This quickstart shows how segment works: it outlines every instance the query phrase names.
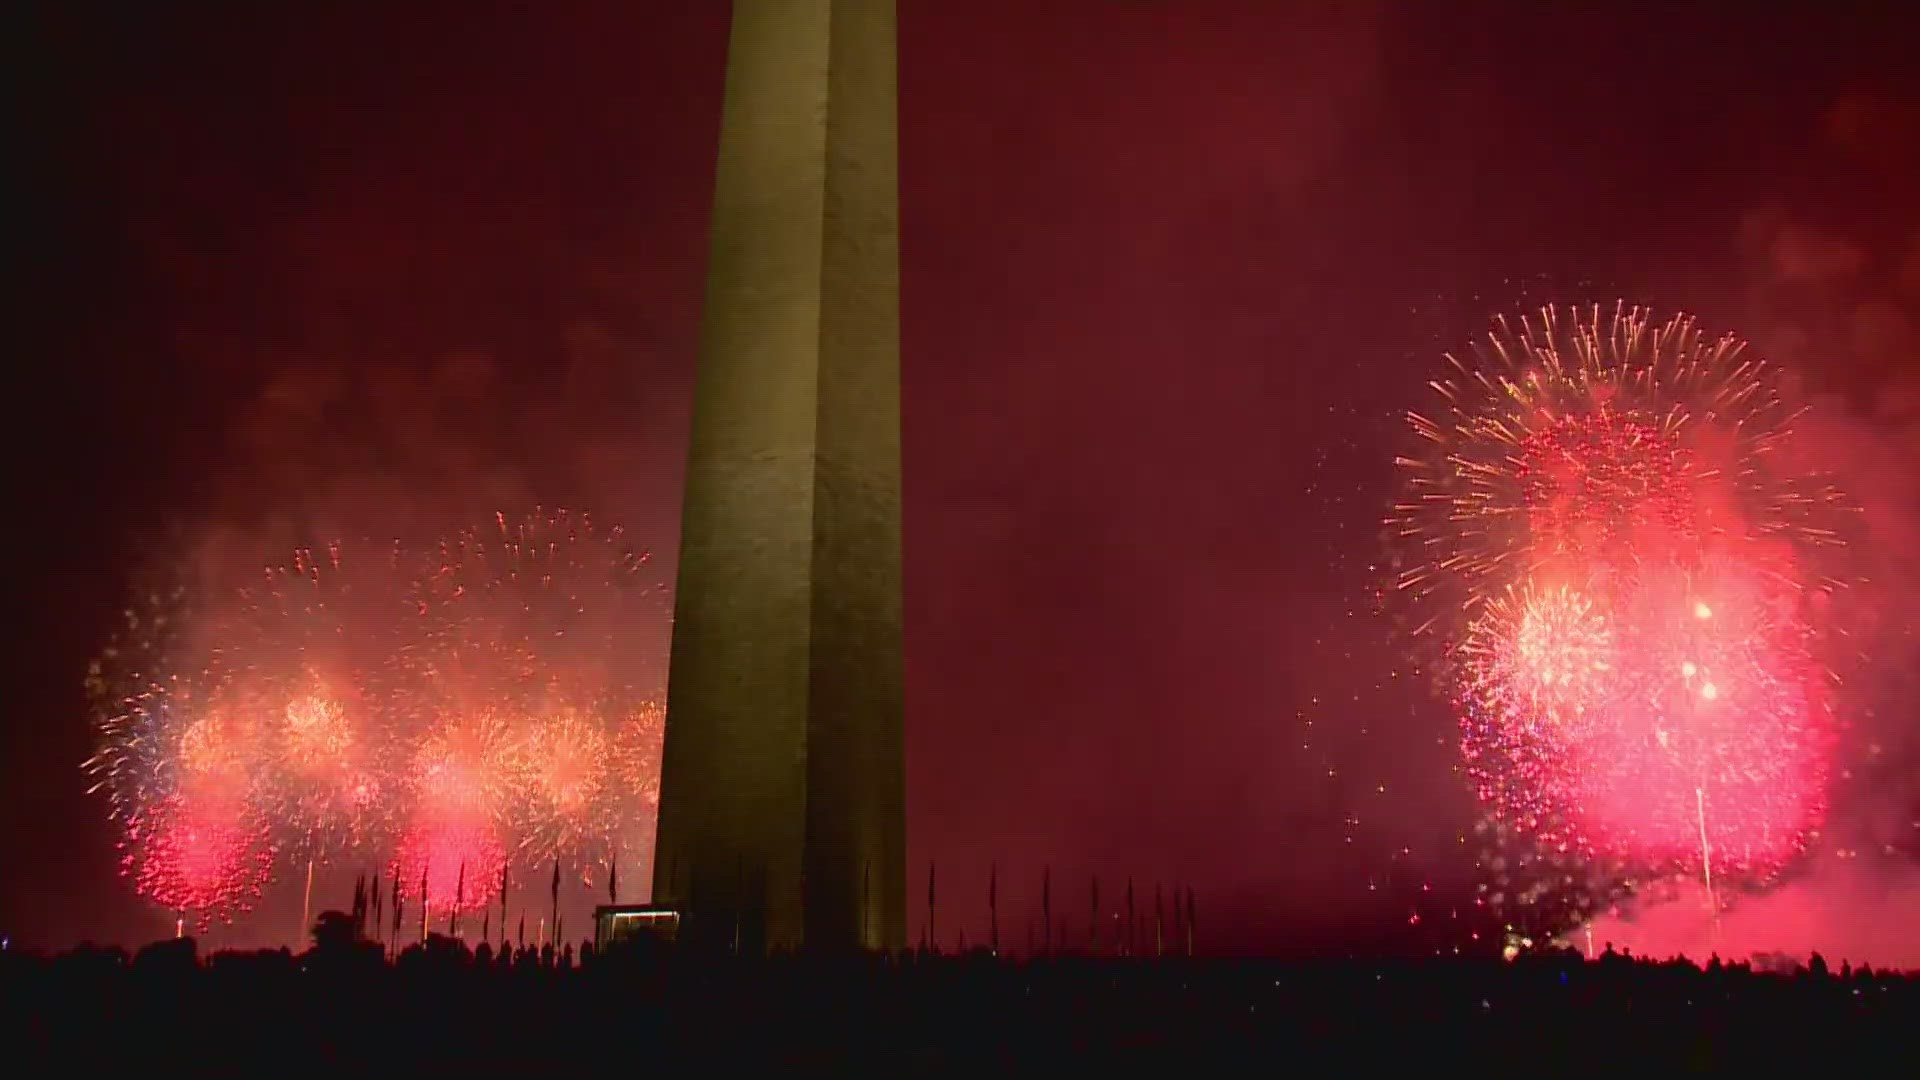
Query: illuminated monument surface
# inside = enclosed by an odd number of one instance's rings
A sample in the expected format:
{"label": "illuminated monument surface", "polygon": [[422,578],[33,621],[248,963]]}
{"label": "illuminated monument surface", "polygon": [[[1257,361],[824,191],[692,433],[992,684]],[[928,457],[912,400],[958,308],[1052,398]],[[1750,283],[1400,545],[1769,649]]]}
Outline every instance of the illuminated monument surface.
{"label": "illuminated monument surface", "polygon": [[734,0],[711,230],[710,259],[685,495],[654,883],[654,901],[683,913],[682,940],[756,950],[779,947],[900,947],[906,936],[902,740],[896,62],[893,0]]}

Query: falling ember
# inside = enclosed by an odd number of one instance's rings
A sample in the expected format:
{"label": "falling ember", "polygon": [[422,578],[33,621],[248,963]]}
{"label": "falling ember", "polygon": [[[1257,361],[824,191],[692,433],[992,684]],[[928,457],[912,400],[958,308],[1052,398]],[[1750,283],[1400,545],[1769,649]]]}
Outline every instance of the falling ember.
{"label": "falling ember", "polygon": [[1835,727],[1818,652],[1818,593],[1842,577],[1818,566],[1843,531],[1828,521],[1846,512],[1840,494],[1817,477],[1778,471],[1795,410],[1766,364],[1747,358],[1733,338],[1706,339],[1684,318],[1657,326],[1643,310],[1548,311],[1516,325],[1502,319],[1473,366],[1451,357],[1440,414],[1409,414],[1427,454],[1400,460],[1409,484],[1387,521],[1402,555],[1398,574],[1413,623],[1442,642],[1461,720],[1460,746],[1467,773],[1494,819],[1546,852],[1576,856],[1594,866],[1765,880],[1802,851],[1824,819]]}

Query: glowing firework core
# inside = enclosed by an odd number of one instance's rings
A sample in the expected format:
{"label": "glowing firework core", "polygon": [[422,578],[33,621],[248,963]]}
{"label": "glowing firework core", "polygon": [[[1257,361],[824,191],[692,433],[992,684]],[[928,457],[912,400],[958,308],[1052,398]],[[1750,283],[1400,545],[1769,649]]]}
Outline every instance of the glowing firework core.
{"label": "glowing firework core", "polygon": [[337,767],[348,753],[354,741],[341,703],[320,695],[306,695],[289,702],[285,709],[284,745],[287,758],[302,770],[318,771]]}

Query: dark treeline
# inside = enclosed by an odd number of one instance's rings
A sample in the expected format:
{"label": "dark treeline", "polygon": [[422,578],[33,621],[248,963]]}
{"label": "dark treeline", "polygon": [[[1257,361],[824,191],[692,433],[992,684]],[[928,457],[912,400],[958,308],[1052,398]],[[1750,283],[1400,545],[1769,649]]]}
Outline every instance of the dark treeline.
{"label": "dark treeline", "polygon": [[1032,1073],[1092,1065],[1145,1067],[1500,1068],[1665,1071],[1911,1061],[1920,1036],[1920,980],[1866,969],[1829,971],[1821,960],[1791,972],[1761,972],[1748,965],[1650,963],[1608,953],[1596,961],[1561,953],[1483,960],[1305,966],[1241,960],[1059,956],[1015,964],[988,954],[746,958],[698,956],[642,943],[595,955],[591,947],[497,952],[437,936],[389,960],[379,945],[324,934],[312,950],[198,955],[192,939],[156,944],[138,953],[85,948],[50,958],[8,952],[0,962],[8,1061],[85,1076],[110,1067],[182,1075],[259,1076],[287,1070],[345,1075],[531,1075],[590,1066],[632,1075],[673,1065],[843,1072],[871,1067]]}

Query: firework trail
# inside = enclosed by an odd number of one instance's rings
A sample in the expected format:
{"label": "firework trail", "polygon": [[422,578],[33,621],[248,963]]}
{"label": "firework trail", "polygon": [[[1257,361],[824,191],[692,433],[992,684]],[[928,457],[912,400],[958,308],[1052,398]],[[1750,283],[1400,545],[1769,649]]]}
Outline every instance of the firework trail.
{"label": "firework trail", "polygon": [[1687,318],[1656,325],[1643,309],[1542,311],[1537,317],[1500,321],[1470,363],[1449,355],[1449,375],[1432,383],[1441,408],[1408,414],[1423,453],[1400,458],[1407,485],[1387,521],[1416,634],[1440,645],[1439,672],[1460,713],[1462,759],[1498,838],[1525,837],[1533,850],[1490,855],[1501,884],[1514,884],[1515,863],[1532,862],[1533,881],[1513,893],[1534,898],[1601,875],[1691,873],[1741,882],[1765,881],[1804,849],[1824,819],[1834,728],[1819,648],[1847,515],[1842,495],[1821,477],[1794,472],[1785,452],[1802,409],[1789,400],[1776,373],[1730,337],[1706,338]]}

